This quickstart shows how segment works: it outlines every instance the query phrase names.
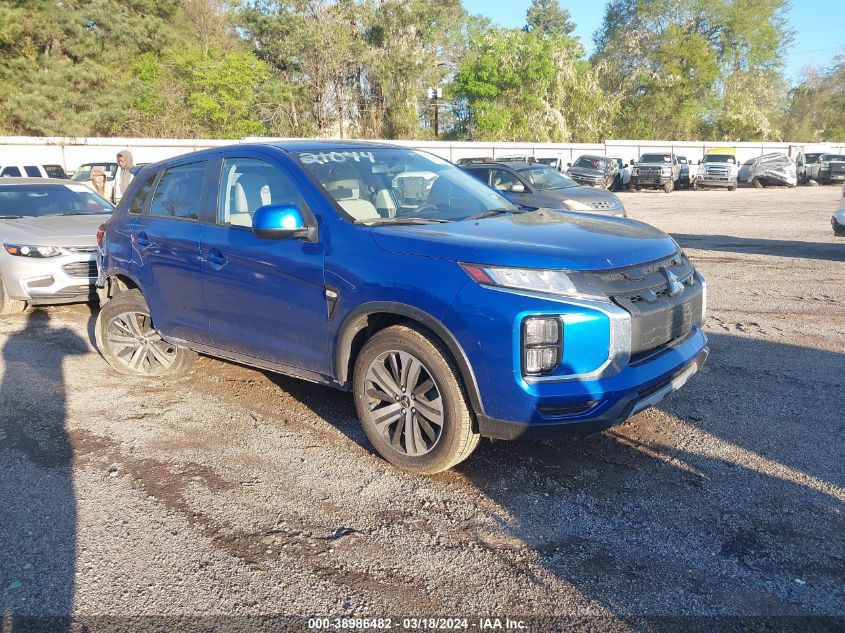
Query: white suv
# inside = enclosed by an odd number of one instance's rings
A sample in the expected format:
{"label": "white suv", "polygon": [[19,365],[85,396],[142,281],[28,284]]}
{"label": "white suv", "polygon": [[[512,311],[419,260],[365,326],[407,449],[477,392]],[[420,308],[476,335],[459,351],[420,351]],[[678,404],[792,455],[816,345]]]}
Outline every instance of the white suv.
{"label": "white suv", "polygon": [[50,165],[30,165],[16,164],[14,165],[6,165],[0,166],[0,177],[12,177],[53,178],[66,179],[67,176],[63,168],[59,165],[54,164]]}

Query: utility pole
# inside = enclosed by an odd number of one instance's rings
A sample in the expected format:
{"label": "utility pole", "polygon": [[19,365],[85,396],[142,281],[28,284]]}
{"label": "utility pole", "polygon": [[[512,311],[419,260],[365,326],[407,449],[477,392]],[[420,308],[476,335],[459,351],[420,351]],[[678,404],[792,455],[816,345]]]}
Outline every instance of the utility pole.
{"label": "utility pole", "polygon": [[440,100],[442,97],[442,87],[429,87],[427,90],[427,95],[429,100],[432,104],[434,109],[434,128],[435,140],[439,138],[439,110]]}

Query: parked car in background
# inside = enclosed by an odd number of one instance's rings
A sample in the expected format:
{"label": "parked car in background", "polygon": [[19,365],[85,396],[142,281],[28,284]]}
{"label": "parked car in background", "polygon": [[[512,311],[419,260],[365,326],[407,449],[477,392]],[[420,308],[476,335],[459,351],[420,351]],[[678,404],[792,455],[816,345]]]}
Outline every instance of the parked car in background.
{"label": "parked car in background", "polygon": [[736,191],[739,169],[735,148],[713,148],[706,151],[702,160],[699,164],[695,179],[695,189],[701,189],[707,187],[713,187],[726,188],[730,191]]}
{"label": "parked car in background", "polygon": [[491,162],[494,160],[493,157],[469,157],[467,158],[461,158],[457,160],[456,164],[460,166],[474,164]]}
{"label": "parked car in background", "polygon": [[500,156],[495,159],[496,162],[519,162],[534,163],[538,162],[536,158],[532,155],[521,154],[521,155]]}
{"label": "parked car in background", "polygon": [[555,157],[537,157],[536,162],[547,166],[558,171],[564,171],[564,165],[562,157],[559,156]]}
{"label": "parked car in background", "polygon": [[689,188],[692,184],[692,178],[690,170],[690,162],[685,156],[679,155],[677,157],[679,165],[679,171],[678,188]]}
{"label": "parked car in background", "polygon": [[630,185],[631,190],[638,191],[643,188],[661,188],[667,193],[672,192],[680,178],[680,167],[677,157],[674,153],[669,152],[665,153],[643,153],[639,161],[632,169]]}
{"label": "parked car in background", "polygon": [[[524,439],[601,431],[656,403],[691,379],[709,354],[704,333],[705,282],[672,238],[652,226],[626,219],[548,210],[525,210],[450,163],[428,153],[384,144],[301,140],[269,145],[235,145],[206,150],[156,163],[135,180],[101,233],[101,307],[94,330],[98,347],[114,372],[163,377],[186,370],[197,351],[351,391],[361,423],[375,450],[396,466],[421,475],[444,471],[469,457],[481,438]],[[405,208],[393,186],[405,174],[431,173],[434,181],[423,204]]]}
{"label": "parked car in background", "polygon": [[616,161],[610,157],[598,155],[581,155],[567,170],[565,174],[580,185],[606,189],[611,187],[616,179],[618,170]]}
{"label": "parked car in background", "polygon": [[762,188],[768,186],[784,186],[793,187],[797,185],[796,165],[786,154],[776,152],[763,155],[752,160],[749,169],[748,179],[755,188]]}
{"label": "parked car in background", "polygon": [[96,297],[94,285],[97,277],[96,254],[96,233],[99,226],[113,210],[112,205],[81,184],[67,180],[24,178],[9,178],[0,182],[0,314],[9,314],[24,309],[28,303],[38,304],[88,301]]}
{"label": "parked car in background", "polygon": [[117,162],[101,162],[99,163],[86,163],[78,166],[71,177],[71,180],[79,182],[86,182],[91,180],[91,170],[95,167],[100,167],[105,171],[107,181],[113,181],[118,168]]}
{"label": "parked car in background", "polygon": [[520,205],[539,208],[564,209],[626,217],[624,206],[617,196],[605,190],[579,186],[575,181],[547,166],[536,163],[512,162],[497,162],[461,167],[466,171],[498,191],[502,192],[511,200]]}
{"label": "parked car in background", "polygon": [[845,155],[839,154],[826,153],[820,155],[817,161],[811,164],[807,165],[807,174],[809,179],[814,179],[820,184],[828,184],[836,182],[845,182]]}
{"label": "parked car in background", "polygon": [[66,179],[67,175],[62,167],[56,164],[38,165],[10,164],[6,164],[0,167],[0,177],[19,178],[51,178]]}
{"label": "parked car in background", "polygon": [[812,165],[816,163],[823,153],[824,152],[813,152],[804,154],[800,152],[796,158],[796,175],[797,179],[800,184],[806,184],[811,179],[810,174],[812,170]]}
{"label": "parked car in background", "polygon": [[840,200],[840,207],[833,215],[831,219],[832,227],[835,235],[841,236],[845,236],[845,182],[843,182],[843,186],[841,192],[842,194]]}
{"label": "parked car in background", "polygon": [[137,174],[143,167],[149,164],[151,164],[147,162],[143,162],[145,163],[139,163],[135,164],[131,169],[130,167],[130,172],[133,176]]}

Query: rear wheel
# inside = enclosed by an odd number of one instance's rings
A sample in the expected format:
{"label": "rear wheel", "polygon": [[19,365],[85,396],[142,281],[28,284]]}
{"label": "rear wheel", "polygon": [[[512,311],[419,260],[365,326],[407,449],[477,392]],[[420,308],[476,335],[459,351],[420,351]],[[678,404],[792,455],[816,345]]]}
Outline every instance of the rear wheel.
{"label": "rear wheel", "polygon": [[7,292],[2,276],[0,276],[0,316],[16,314],[22,312],[26,309],[27,305],[26,301],[19,300],[10,298]]}
{"label": "rear wheel", "polygon": [[478,444],[480,437],[473,429],[473,420],[457,367],[443,344],[423,329],[415,325],[396,325],[378,332],[366,343],[356,359],[353,382],[353,388],[357,412],[363,428],[374,447],[385,459],[401,469],[417,474],[434,474],[451,468],[467,458]]}
{"label": "rear wheel", "polygon": [[103,305],[98,315],[95,327],[95,337],[98,348],[104,358],[116,372],[128,375],[161,376],[178,374],[187,370],[196,358],[195,352],[186,348],[178,347],[165,341],[154,327],[147,305],[140,291],[132,289],[120,293]]}

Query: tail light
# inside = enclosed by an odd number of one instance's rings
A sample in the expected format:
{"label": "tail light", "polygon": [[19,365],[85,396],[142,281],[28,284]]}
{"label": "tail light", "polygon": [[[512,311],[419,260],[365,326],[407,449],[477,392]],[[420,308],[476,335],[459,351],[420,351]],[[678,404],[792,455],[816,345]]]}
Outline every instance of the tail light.
{"label": "tail light", "polygon": [[98,247],[102,247],[103,240],[105,233],[105,224],[101,224],[98,228],[96,234],[96,239]]}

